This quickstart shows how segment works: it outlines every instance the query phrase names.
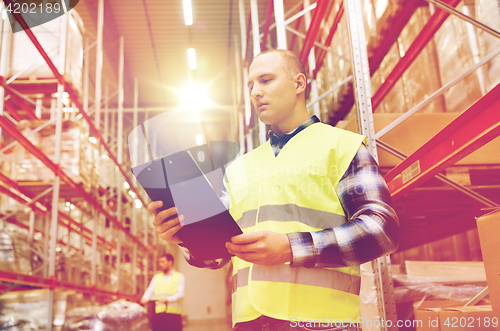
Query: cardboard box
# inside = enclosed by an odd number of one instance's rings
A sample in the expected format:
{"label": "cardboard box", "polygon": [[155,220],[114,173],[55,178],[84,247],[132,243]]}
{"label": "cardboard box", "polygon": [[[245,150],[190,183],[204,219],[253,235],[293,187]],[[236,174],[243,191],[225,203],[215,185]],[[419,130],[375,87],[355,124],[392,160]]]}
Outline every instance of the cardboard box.
{"label": "cardboard box", "polygon": [[415,319],[414,324],[417,331],[440,331],[439,312],[443,309],[447,307],[454,307],[462,305],[466,303],[461,301],[441,300],[442,301],[434,300],[430,300],[422,302],[418,302],[414,304],[414,309]]}
{"label": "cardboard box", "polygon": [[497,313],[493,311],[491,306],[478,306],[456,307],[443,308],[439,313],[440,330],[443,331],[451,330],[455,331],[470,330],[478,331],[487,330],[494,330],[499,324],[499,318]]}
{"label": "cardboard box", "polygon": [[497,316],[500,316],[500,236],[500,210],[496,210],[477,219],[477,224],[483,258],[488,286],[490,298],[493,309],[497,312]]}
{"label": "cardboard box", "polygon": [[484,264],[482,261],[405,261],[405,266],[408,279],[414,278],[417,280],[421,277],[427,277],[435,282],[458,283],[482,283],[486,282],[486,278]]}
{"label": "cardboard box", "polygon": [[[440,112],[436,113],[416,113],[383,136],[383,141],[391,146],[408,155],[412,154],[426,142],[459,116],[460,112]],[[482,165],[487,164],[491,165],[500,163],[500,137],[497,137],[488,143],[464,158],[458,161],[455,165]],[[373,114],[374,129],[376,134],[377,133],[402,115],[399,113],[377,113]],[[383,167],[393,167],[401,162],[400,159],[378,146],[379,165]],[[358,129],[357,116],[351,116],[343,128],[356,133]]]}

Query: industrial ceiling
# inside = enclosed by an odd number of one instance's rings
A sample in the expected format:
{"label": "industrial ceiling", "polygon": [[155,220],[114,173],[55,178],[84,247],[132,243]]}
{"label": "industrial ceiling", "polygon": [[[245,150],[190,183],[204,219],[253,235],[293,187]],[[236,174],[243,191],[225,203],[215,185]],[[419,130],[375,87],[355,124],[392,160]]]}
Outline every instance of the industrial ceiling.
{"label": "industrial ceiling", "polygon": [[[117,86],[119,50],[119,40],[122,35],[125,41],[125,67],[124,71],[125,99],[125,107],[132,107],[134,78],[139,78],[139,107],[175,107],[181,103],[178,91],[193,83],[207,88],[209,99],[218,105],[227,106],[233,103],[232,78],[235,72],[231,65],[234,61],[234,35],[240,36],[239,2],[234,0],[192,0],[193,26],[185,26],[182,0],[104,0],[104,52],[103,87],[107,79],[110,85],[110,91],[116,90]],[[86,0],[79,2],[75,8],[83,20],[90,45],[96,39],[97,25],[98,0]],[[193,70],[188,69],[187,48],[195,48],[197,59],[197,69]],[[91,52],[90,96],[93,96],[92,86],[95,82],[95,47]],[[260,22],[264,21],[268,0],[258,0]],[[248,23],[250,2],[246,0],[245,5],[245,18]],[[285,10],[290,8],[298,1],[291,1],[286,4]]]}

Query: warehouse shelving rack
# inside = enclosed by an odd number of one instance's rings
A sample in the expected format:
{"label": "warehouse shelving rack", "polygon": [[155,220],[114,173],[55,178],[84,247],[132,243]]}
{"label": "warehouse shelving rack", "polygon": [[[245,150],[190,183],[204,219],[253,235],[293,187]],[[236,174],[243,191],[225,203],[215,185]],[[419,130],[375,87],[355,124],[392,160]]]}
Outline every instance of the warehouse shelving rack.
{"label": "warehouse shelving rack", "polygon": [[[7,101],[0,103],[0,126],[2,133],[10,135],[15,141],[7,146],[1,145],[2,159],[9,158],[8,152],[18,143],[54,173],[54,181],[50,184],[32,183],[28,185],[16,181],[4,174],[0,174],[0,193],[17,201],[22,206],[5,215],[0,215],[2,222],[10,222],[28,230],[30,238],[38,231],[45,239],[44,259],[48,257],[48,273],[45,267],[44,276],[30,275],[1,269],[0,278],[2,292],[16,288],[49,288],[48,313],[51,321],[55,289],[73,290],[90,295],[94,300],[121,298],[137,301],[137,284],[136,265],[144,270],[144,288],[156,264],[151,262],[149,250],[156,251],[156,236],[149,225],[150,215],[144,208],[146,204],[144,192],[137,189],[135,183],[130,177],[130,167],[123,160],[123,38],[121,38],[118,91],[109,97],[106,84],[105,105],[106,109],[104,129],[100,123],[102,56],[103,0],[98,7],[98,34],[96,42],[85,48],[83,103],[78,93],[64,78],[64,56],[60,57],[61,63],[56,66],[20,14],[12,13],[15,20],[21,25],[28,36],[54,75],[54,79],[36,83],[24,88],[22,94],[11,86],[14,79],[7,80],[5,76],[10,44],[9,23],[6,18],[3,23],[0,96],[5,100],[5,91],[9,93],[8,98],[16,98],[16,103],[22,107],[23,114]],[[66,94],[88,128],[90,135],[96,139],[96,151],[110,159],[118,172],[118,179],[115,187],[116,197],[108,196],[108,192],[97,183],[89,192],[60,168],[60,147],[63,113],[63,98]],[[51,119],[42,126],[56,123],[56,143],[54,160],[48,157],[13,125],[23,119],[42,119],[42,111],[48,112],[40,100],[33,101],[25,94],[32,94],[31,88],[39,91],[41,86],[57,93],[56,105],[52,102]],[[85,243],[92,248],[90,286],[56,280],[56,246],[74,250],[83,255]],[[102,250],[100,267],[105,269],[104,255],[109,254],[109,264],[116,253],[117,290],[112,292],[106,283],[98,288],[98,249]],[[90,118],[88,103],[89,51],[95,45],[97,49],[95,115],[94,121]],[[118,94],[118,129],[116,141],[108,136],[108,99]],[[121,262],[127,250],[131,258],[132,290],[129,294],[120,292]],[[72,208],[78,207],[81,212],[79,221],[59,209],[61,198],[71,202]],[[29,226],[10,217],[25,207],[31,208]],[[136,199],[142,204],[141,214],[144,224],[141,240],[138,234],[138,212],[134,205]],[[123,208],[132,204],[131,226],[130,230],[125,227]],[[44,230],[36,229],[35,220],[39,215],[44,217]],[[100,223],[104,223],[104,218],[111,223],[111,233],[105,233]],[[72,233],[80,237],[80,248],[71,244]],[[60,238],[59,231],[62,227],[67,230],[67,237]],[[61,50],[65,49],[65,34],[61,33]],[[124,182],[128,183],[127,193],[123,193]],[[134,106],[137,111],[137,83]],[[116,207],[112,210],[108,204],[111,200]],[[70,120],[77,120],[74,111]],[[92,220],[91,228],[86,224],[88,220]],[[52,325],[49,321],[47,328],[51,331]],[[10,4],[11,0],[5,0],[5,4]],[[137,121],[136,111],[133,121]],[[30,132],[36,133],[40,127]]]}
{"label": "warehouse shelving rack", "polygon": [[[371,38],[370,43],[366,42],[361,4],[359,0],[345,0],[339,2],[332,24],[327,23],[336,1],[318,0],[312,6],[308,0],[300,1],[284,15],[283,0],[268,0],[265,23],[259,25],[257,0],[250,0],[250,23],[246,24],[244,0],[239,0],[241,34],[239,47],[237,36],[235,40],[237,78],[235,99],[237,106],[238,128],[240,144],[249,152],[254,145],[265,142],[265,127],[260,122],[257,129],[251,120],[252,114],[248,90],[244,88],[250,58],[248,50],[251,29],[253,37],[253,56],[267,47],[273,12],[275,17],[277,48],[287,49],[286,31],[293,33],[290,50],[295,43],[296,36],[304,39],[300,54],[301,60],[309,65],[312,81],[311,101],[307,106],[318,107],[318,101],[344,85],[353,82],[352,92],[345,96],[343,107],[328,122],[333,125],[346,116],[356,101],[359,132],[368,137],[368,143],[373,155],[377,159],[377,146],[403,160],[384,176],[395,201],[435,176],[448,185],[472,198],[485,208],[498,208],[499,204],[471,189],[455,182],[439,173],[500,135],[500,85],[495,86],[414,153],[408,156],[383,141],[381,137],[500,53],[500,49],[493,51],[460,75],[442,87],[415,107],[375,134],[372,115],[391,89],[451,14],[500,39],[500,33],[464,14],[454,9],[461,1],[417,0],[398,2],[383,18],[387,26],[385,33]],[[435,5],[435,11],[401,59],[378,89],[372,94],[370,77],[379,67],[382,61],[418,7],[428,3]],[[382,323],[382,330],[397,330],[389,257],[385,256],[372,263],[378,297],[379,318],[393,321],[392,326]],[[352,74],[318,97],[315,80],[327,52],[352,64]],[[335,53],[329,46],[345,13],[349,34],[351,60]],[[480,211],[473,210],[469,221],[453,228],[454,218],[447,222],[448,228],[443,233],[453,234],[473,228],[475,223],[473,215],[479,216]],[[305,18],[306,34],[298,31],[301,18]],[[324,39],[318,34],[323,28],[329,33]],[[314,108],[312,112],[318,116],[319,108]],[[315,10],[311,19],[310,10]],[[295,27],[289,27],[296,20]],[[256,138],[253,131],[259,131]],[[415,240],[408,240],[415,245]],[[439,238],[433,237],[429,241]]]}

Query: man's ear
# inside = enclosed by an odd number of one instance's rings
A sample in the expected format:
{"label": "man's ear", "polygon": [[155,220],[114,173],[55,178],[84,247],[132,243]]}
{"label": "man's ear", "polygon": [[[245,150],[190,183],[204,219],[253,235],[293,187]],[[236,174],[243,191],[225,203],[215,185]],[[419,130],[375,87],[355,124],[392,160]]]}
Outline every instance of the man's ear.
{"label": "man's ear", "polygon": [[306,91],[307,85],[307,81],[306,76],[302,73],[298,73],[294,78],[294,79],[296,86],[296,94],[299,94]]}

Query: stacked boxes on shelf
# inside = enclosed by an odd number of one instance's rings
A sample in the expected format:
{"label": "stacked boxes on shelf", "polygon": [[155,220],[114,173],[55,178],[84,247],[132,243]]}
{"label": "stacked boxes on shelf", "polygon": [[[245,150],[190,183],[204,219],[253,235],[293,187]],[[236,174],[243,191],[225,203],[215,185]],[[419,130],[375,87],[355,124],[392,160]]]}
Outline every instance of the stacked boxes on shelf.
{"label": "stacked boxes on shelf", "polygon": [[[392,88],[376,110],[380,113],[399,113],[408,111],[427,98],[442,86],[461,74],[500,46],[500,40],[479,29],[471,28],[470,24],[451,15],[431,40]],[[500,81],[500,59],[497,55],[488,63],[437,98],[421,111],[427,113],[452,112],[461,112]],[[415,11],[398,40],[391,48],[378,68],[372,75],[372,95],[376,94],[377,90],[386,80],[400,59],[404,57],[412,43],[429,21],[432,15],[428,7],[420,7]],[[351,74],[350,63],[328,54],[317,77],[318,85],[318,96],[339,83]],[[377,13],[373,15],[372,3],[367,3],[363,8],[364,16],[369,18],[365,23],[366,40],[377,43],[377,38],[382,39],[386,23],[391,20],[377,12],[387,4],[381,0],[374,3]],[[480,0],[475,2],[475,18],[481,22],[498,31],[500,27],[500,14],[495,0]],[[326,116],[326,112],[335,112],[342,104],[350,92],[350,83],[328,95],[321,101],[322,117]],[[345,18],[342,18],[329,48],[339,55],[349,58],[349,43]],[[337,11],[333,9],[333,14],[329,17],[327,26],[329,27]],[[330,29],[323,29],[321,38],[326,39]],[[456,9],[462,12],[466,7],[460,3]],[[386,8],[394,11],[398,4]],[[376,45],[368,44],[368,52]],[[402,1],[400,6],[407,6]]]}
{"label": "stacked boxes on shelf", "polygon": [[[95,154],[98,154],[96,148],[90,140],[86,131],[78,123],[70,121],[63,121],[61,139],[61,154],[60,165],[62,170],[73,180],[78,183],[83,183],[86,191],[90,191],[92,184],[95,185],[96,181],[95,177],[92,172],[98,172],[98,163]],[[10,165],[10,178],[17,181],[41,181],[50,182],[54,177],[53,171],[49,169],[35,156],[29,152],[23,146],[15,145],[13,160]],[[54,160],[55,144],[55,123],[47,125],[37,132],[32,134],[30,132],[43,125],[45,121],[33,121],[23,120],[17,125],[20,132],[27,136],[31,143],[52,160]]]}

